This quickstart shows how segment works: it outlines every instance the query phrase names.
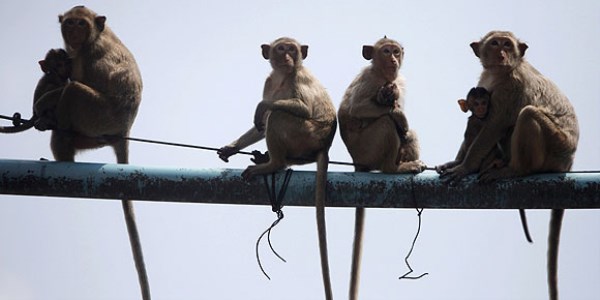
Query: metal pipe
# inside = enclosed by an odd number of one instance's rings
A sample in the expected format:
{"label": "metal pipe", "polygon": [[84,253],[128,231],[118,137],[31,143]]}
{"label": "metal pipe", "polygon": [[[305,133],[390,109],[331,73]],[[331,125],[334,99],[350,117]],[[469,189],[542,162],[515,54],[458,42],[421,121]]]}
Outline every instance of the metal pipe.
{"label": "metal pipe", "polygon": [[[0,160],[0,194],[107,199],[124,199],[148,201],[256,205],[270,205],[263,179],[259,177],[249,182],[242,179],[240,169],[199,169],[145,167],[132,165],[13,160]],[[440,181],[436,173],[427,171],[417,175],[394,175],[374,173],[329,172],[326,205],[330,207],[406,208],[499,209],[600,208],[600,173],[565,173],[543,174],[502,181],[491,184],[479,184],[474,176],[468,177],[455,188]],[[314,206],[314,193],[315,171],[295,171],[292,175],[283,204],[285,206]],[[283,171],[276,175],[277,191],[283,179]]]}

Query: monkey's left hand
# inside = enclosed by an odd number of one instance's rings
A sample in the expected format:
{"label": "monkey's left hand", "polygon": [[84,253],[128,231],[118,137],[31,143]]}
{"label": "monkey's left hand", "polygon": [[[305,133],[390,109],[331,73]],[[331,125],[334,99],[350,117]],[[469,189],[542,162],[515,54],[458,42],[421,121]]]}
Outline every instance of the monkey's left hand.
{"label": "monkey's left hand", "polygon": [[239,149],[236,147],[228,146],[224,146],[217,151],[217,153],[219,156],[219,158],[226,162],[229,162],[228,159],[231,156],[239,152]]}

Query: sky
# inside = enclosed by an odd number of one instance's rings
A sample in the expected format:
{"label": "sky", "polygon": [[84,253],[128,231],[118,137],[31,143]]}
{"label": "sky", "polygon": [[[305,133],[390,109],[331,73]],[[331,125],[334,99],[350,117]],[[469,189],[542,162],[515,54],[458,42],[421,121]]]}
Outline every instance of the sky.
{"label": "sky", "polygon": [[[310,46],[305,64],[327,89],[337,108],[349,83],[369,62],[361,57],[361,48],[386,35],[402,43],[407,53],[400,72],[407,78],[406,115],[420,138],[421,158],[429,167],[452,160],[458,151],[468,116],[456,104],[477,82],[482,67],[468,45],[492,30],[510,30],[529,45],[525,58],[568,95],[579,117],[581,135],[573,170],[600,170],[600,100],[600,1],[528,1],[516,0],[494,1],[319,1],[82,1],[0,1],[0,114],[30,116],[33,90],[42,73],[37,63],[49,49],[63,47],[57,16],[80,3],[107,17],[107,23],[136,57],[144,80],[143,100],[130,136],[214,147],[226,145],[250,128],[255,107],[261,99],[263,83],[271,68],[261,55],[260,45],[288,35]],[[361,299],[547,299],[546,257],[549,210],[528,210],[529,224],[535,244],[525,242],[516,210],[424,210],[421,232],[410,261],[416,275],[427,271],[429,275],[419,280],[397,280],[407,270],[403,262],[419,223],[415,209],[367,209],[360,292]],[[134,202],[153,299],[323,299],[314,208],[285,207],[285,218],[271,235],[274,245],[289,262],[281,263],[265,247],[261,249],[263,264],[273,280],[266,280],[255,261],[254,244],[259,235],[275,218],[269,207]],[[139,290],[119,201],[0,195],[0,299],[28,300],[33,299],[139,299]],[[559,257],[559,289],[562,299],[596,299],[600,293],[600,218],[599,210],[568,210],[564,218]],[[251,163],[246,155],[233,156],[226,164],[213,152],[131,143],[129,160],[133,165],[200,169],[215,168],[243,169]],[[326,211],[330,264],[335,299],[346,299],[349,281],[354,209],[330,208]],[[49,146],[50,133],[31,130],[20,134],[0,135],[0,159],[53,159]],[[106,148],[77,155],[77,161],[115,163],[112,149]],[[351,161],[338,133],[329,154],[332,160]],[[350,167],[331,165],[330,171],[352,172]],[[266,151],[264,141],[247,148]],[[315,170],[314,163],[294,170]]]}

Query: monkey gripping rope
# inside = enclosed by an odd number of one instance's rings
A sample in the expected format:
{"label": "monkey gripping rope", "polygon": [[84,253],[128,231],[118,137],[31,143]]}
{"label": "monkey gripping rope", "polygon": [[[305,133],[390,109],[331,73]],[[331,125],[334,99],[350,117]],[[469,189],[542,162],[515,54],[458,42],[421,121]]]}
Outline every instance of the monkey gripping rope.
{"label": "monkey gripping rope", "polygon": [[269,246],[271,250],[278,258],[284,262],[287,262],[283,257],[276,252],[272,245],[270,237],[271,231],[284,217],[282,210],[283,207],[282,202],[286,192],[293,170],[291,169],[287,169],[285,175],[284,180],[280,188],[279,193],[276,194],[275,188],[276,184],[275,179],[275,173],[271,174],[271,183],[270,187],[267,179],[268,175],[263,175],[264,181],[272,208],[272,211],[277,214],[277,219],[271,224],[269,228],[264,231],[259,237],[256,243],[255,250],[257,260],[259,267],[262,272],[269,280],[271,279],[266,272],[263,267],[260,259],[259,250],[259,243],[266,233]]}

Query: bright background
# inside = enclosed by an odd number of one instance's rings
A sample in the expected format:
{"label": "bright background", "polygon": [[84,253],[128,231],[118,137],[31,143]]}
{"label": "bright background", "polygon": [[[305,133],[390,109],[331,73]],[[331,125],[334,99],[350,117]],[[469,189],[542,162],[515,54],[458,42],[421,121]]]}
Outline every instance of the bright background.
{"label": "bright background", "polygon": [[[459,147],[467,117],[456,104],[478,80],[481,67],[468,45],[493,29],[511,30],[530,46],[525,57],[569,96],[579,116],[581,135],[574,170],[600,170],[600,38],[600,1],[440,1],[304,1],[83,1],[88,7],[108,17],[107,23],[134,54],[142,72],[145,86],[142,104],[131,136],[216,147],[226,145],[252,126],[252,117],[270,67],[260,54],[260,45],[287,35],[311,46],[305,65],[321,80],[337,107],[348,84],[368,62],[361,57],[361,47],[386,35],[404,44],[406,55],[401,71],[407,79],[406,112],[411,126],[419,133],[423,161],[432,166],[453,159]],[[273,280],[267,281],[256,264],[254,250],[255,239],[275,218],[268,207],[135,202],[137,218],[154,299],[323,299],[314,209],[287,207],[285,220],[273,231],[273,243],[289,263],[280,263],[264,246],[262,260]],[[399,281],[397,277],[406,272],[403,259],[409,249],[418,223],[415,210],[370,209],[367,213],[361,289],[361,299],[546,299],[546,241],[549,211],[528,211],[534,245],[525,242],[516,210],[424,210],[422,231],[411,260],[416,275],[428,271],[430,275],[418,281]],[[119,201],[0,196],[0,299],[139,299],[139,290]],[[0,114],[10,115],[16,111],[30,117],[33,91],[41,72],[37,63],[50,48],[63,47],[57,15],[80,3],[68,1],[22,1],[0,2]],[[565,216],[560,249],[559,286],[562,299],[599,299],[600,287],[600,213],[596,210],[569,210]],[[247,156],[234,156],[228,165],[217,158],[216,153],[152,145],[132,143],[130,162],[136,165],[195,168],[244,168],[250,163]],[[327,220],[332,279],[336,299],[347,298],[354,211],[350,209],[327,209]],[[32,130],[18,135],[0,135],[0,157],[10,159],[53,159],[48,145],[50,133]],[[78,161],[115,162],[111,148],[107,148],[78,155]],[[338,134],[329,154],[333,160],[351,161]],[[352,171],[350,167],[330,166],[331,171]],[[264,142],[248,148],[265,150]],[[315,164],[296,169],[315,170]]]}

